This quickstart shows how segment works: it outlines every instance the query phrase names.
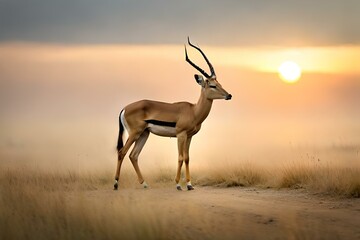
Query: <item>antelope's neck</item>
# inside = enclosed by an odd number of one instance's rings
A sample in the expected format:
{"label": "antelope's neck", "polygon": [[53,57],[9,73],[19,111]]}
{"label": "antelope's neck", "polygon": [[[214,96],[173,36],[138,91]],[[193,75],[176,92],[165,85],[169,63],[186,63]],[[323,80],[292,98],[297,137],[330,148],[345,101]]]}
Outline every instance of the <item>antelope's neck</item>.
{"label": "antelope's neck", "polygon": [[202,88],[200,97],[197,103],[194,107],[195,117],[196,118],[195,121],[197,125],[202,123],[207,117],[210,111],[212,106],[213,100],[208,99],[205,95],[205,90],[203,89]]}

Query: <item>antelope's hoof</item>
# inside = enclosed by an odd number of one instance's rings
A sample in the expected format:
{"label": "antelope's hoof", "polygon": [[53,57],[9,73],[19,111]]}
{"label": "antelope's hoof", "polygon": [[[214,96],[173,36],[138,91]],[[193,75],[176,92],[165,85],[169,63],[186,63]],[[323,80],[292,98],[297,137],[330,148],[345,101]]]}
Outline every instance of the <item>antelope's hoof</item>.
{"label": "antelope's hoof", "polygon": [[118,190],[118,183],[115,183],[114,185],[114,189],[112,190]]}
{"label": "antelope's hoof", "polygon": [[148,184],[144,181],[142,184],[143,188],[145,189],[149,188]]}
{"label": "antelope's hoof", "polygon": [[176,188],[178,191],[182,191],[182,190],[181,186],[177,186]]}
{"label": "antelope's hoof", "polygon": [[187,185],[187,190],[194,190],[194,187],[191,185]]}

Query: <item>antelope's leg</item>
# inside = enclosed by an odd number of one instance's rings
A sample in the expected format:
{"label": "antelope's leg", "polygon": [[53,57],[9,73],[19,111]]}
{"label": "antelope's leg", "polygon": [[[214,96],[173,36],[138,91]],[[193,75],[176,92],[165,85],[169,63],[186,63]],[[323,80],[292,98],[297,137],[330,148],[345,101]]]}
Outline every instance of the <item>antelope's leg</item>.
{"label": "antelope's leg", "polygon": [[182,190],[180,185],[179,184],[181,172],[182,164],[183,166],[184,156],[184,149],[186,148],[186,144],[187,136],[186,132],[182,132],[177,135],[178,143],[178,165],[177,172],[175,180],[177,187],[178,190]]}
{"label": "antelope's leg", "polygon": [[115,177],[114,190],[117,190],[118,188],[118,183],[120,171],[123,160],[123,158],[120,158],[120,155],[118,151],[118,159],[116,171]]}
{"label": "antelope's leg", "polygon": [[186,142],[184,150],[184,159],[186,171],[186,175],[187,187],[188,190],[194,190],[193,186],[191,184],[191,180],[189,168],[189,151],[191,140],[193,138],[189,137],[186,140]]}
{"label": "antelope's leg", "polygon": [[147,130],[145,130],[136,141],[135,144],[135,145],[131,152],[129,157],[137,174],[138,178],[140,184],[143,184],[144,188],[147,188],[147,185],[145,181],[144,180],[138,165],[138,159],[139,155],[143,148],[149,136],[149,131]]}
{"label": "antelope's leg", "polygon": [[123,148],[121,148],[118,152],[118,160],[116,172],[115,177],[114,191],[118,189],[118,183],[120,172],[121,166],[124,158],[126,154],[131,146],[136,140],[139,136],[139,134],[130,134]]}

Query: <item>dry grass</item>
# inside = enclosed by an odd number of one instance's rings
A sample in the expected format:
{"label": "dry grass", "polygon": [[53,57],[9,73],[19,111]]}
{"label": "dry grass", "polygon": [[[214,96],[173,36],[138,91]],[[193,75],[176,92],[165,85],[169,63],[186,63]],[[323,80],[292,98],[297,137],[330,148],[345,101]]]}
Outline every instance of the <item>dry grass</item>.
{"label": "dry grass", "polygon": [[311,161],[307,162],[303,161],[301,163],[293,162],[284,165],[280,167],[266,170],[248,163],[223,167],[214,167],[200,172],[201,177],[197,178],[195,183],[205,186],[217,186],[224,187],[243,186],[247,187],[252,186],[271,188],[304,188],[310,191],[318,193],[327,194],[334,196],[349,197],[360,197],[360,168],[349,168],[324,165]]}
{"label": "dry grass", "polygon": [[[167,214],[165,210],[154,209],[134,204],[129,196],[120,198],[121,204],[111,202],[103,205],[85,198],[84,192],[100,191],[113,187],[112,172],[94,173],[56,172],[47,172],[24,169],[7,169],[1,168],[0,173],[0,239],[141,239],[162,239],[167,238],[169,229],[177,220],[172,221],[167,217],[158,216]],[[360,197],[360,169],[338,168],[316,164],[300,164],[292,163],[276,169],[265,170],[250,164],[244,164],[193,170],[193,181],[195,185],[228,187],[239,186],[252,186],[278,188],[305,188],[311,191],[345,197]],[[171,169],[160,169],[147,179],[152,187],[161,187],[165,184],[172,185],[175,171]],[[134,187],[139,186],[133,173],[122,172],[121,179],[121,187]],[[188,214],[193,214],[190,210]]]}
{"label": "dry grass", "polygon": [[246,163],[247,164],[232,165],[220,166],[206,169],[201,171],[201,175],[199,174],[200,177],[195,180],[196,183],[203,186],[208,186],[231,187],[242,186],[246,187],[253,186],[259,186],[265,184],[267,179],[268,173],[262,169],[253,165]]}
{"label": "dry grass", "polygon": [[[89,174],[59,173],[47,173],[35,171],[13,170],[2,171],[0,182],[0,239],[116,239],[163,239],[163,231],[161,222],[147,209],[131,205],[142,213],[142,217],[138,218],[138,213],[127,208],[131,204],[126,204],[127,199],[122,199],[122,204],[111,203],[103,205],[88,200],[82,193],[86,190],[95,190],[112,184],[112,180],[107,178],[107,174],[93,175]],[[70,202],[67,198],[72,197],[72,193],[76,193]]]}
{"label": "dry grass", "polygon": [[309,164],[294,164],[288,165],[283,167],[278,178],[277,187],[284,188],[305,188],[314,191],[335,196],[356,197],[360,197],[360,169],[348,168],[343,168],[319,165],[313,166]]}

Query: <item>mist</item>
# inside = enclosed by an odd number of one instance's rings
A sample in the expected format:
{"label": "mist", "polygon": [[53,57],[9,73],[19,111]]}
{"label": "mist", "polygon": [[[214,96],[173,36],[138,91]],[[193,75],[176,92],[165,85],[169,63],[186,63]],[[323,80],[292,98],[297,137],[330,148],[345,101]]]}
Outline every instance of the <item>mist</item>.
{"label": "mist", "polygon": [[[182,46],[92,46],[68,46],[54,45],[16,44],[0,48],[0,111],[1,115],[0,158],[2,163],[13,164],[42,169],[69,169],[82,171],[99,170],[114,170],[117,158],[115,149],[118,132],[118,116],[122,108],[133,101],[148,99],[168,102],[187,101],[195,104],[201,92],[193,77],[195,70],[184,61]],[[360,127],[359,123],[360,83],[358,74],[340,73],[304,73],[299,82],[294,85],[283,83],[276,73],[262,72],[239,66],[227,66],[210,53],[219,81],[234,98],[230,101],[216,100],[208,117],[203,124],[200,132],[194,136],[190,150],[190,161],[194,169],[205,166],[250,162],[257,165],[280,165],[287,161],[316,161],[326,164],[359,165],[360,155]],[[151,135],[140,157],[140,167],[145,171],[160,168],[175,168],[177,160],[176,138],[164,138]],[[124,171],[133,171],[129,161],[124,161]]]}

